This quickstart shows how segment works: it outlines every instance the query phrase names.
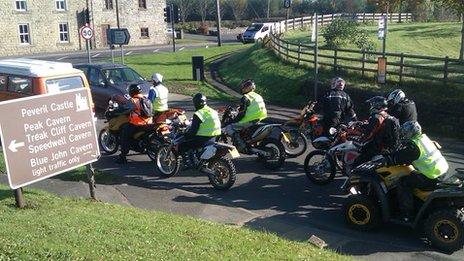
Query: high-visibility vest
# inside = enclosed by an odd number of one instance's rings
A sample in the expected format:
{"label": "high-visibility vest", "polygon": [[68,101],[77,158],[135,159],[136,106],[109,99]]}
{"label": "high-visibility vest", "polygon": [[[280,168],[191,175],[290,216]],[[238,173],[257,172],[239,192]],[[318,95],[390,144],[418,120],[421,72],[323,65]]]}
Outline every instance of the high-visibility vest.
{"label": "high-visibility vest", "polygon": [[447,162],[439,150],[436,146],[425,134],[421,134],[411,140],[417,145],[420,150],[420,157],[413,162],[413,166],[421,173],[430,179],[435,179],[439,177],[447,172],[449,167]]}
{"label": "high-visibility vest", "polygon": [[169,91],[164,85],[160,84],[156,86],[155,85],[154,89],[156,96],[152,103],[154,112],[163,112],[168,110],[168,99]]}
{"label": "high-visibility vest", "polygon": [[195,112],[195,115],[202,121],[200,125],[196,135],[198,136],[211,137],[217,136],[221,134],[221,124],[219,116],[217,112],[213,109],[207,106],[204,106],[203,108]]}
{"label": "high-visibility vest", "polygon": [[137,95],[131,98],[131,102],[135,105],[135,109],[130,113],[129,118],[129,123],[133,124],[134,125],[144,125],[152,123],[152,118],[150,117],[142,117],[141,114],[141,106],[140,102],[142,101],[139,99],[144,97],[140,94]]}
{"label": "high-visibility vest", "polygon": [[258,94],[254,92],[250,92],[244,95],[250,102],[249,107],[248,105],[245,115],[239,122],[240,123],[246,123],[254,121],[260,121],[266,118],[267,116],[267,112],[265,104],[263,98]]}

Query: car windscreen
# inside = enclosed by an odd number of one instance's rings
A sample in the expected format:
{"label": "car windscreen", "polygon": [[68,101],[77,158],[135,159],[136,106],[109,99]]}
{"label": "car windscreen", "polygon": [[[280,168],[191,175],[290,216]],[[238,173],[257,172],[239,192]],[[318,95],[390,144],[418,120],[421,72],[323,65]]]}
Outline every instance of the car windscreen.
{"label": "car windscreen", "polygon": [[259,31],[263,26],[263,24],[252,24],[252,25],[248,27],[246,31],[254,31],[252,32]]}
{"label": "car windscreen", "polygon": [[49,79],[45,81],[45,83],[47,87],[48,93],[57,93],[63,91],[81,88],[85,87],[84,86],[84,85],[82,77],[78,76],[71,76],[73,77],[68,77]]}
{"label": "car windscreen", "polygon": [[139,82],[144,80],[145,79],[132,69],[130,68],[117,68],[113,69],[110,69],[102,70],[102,72],[105,76],[111,83],[111,80],[114,84],[132,82]]}

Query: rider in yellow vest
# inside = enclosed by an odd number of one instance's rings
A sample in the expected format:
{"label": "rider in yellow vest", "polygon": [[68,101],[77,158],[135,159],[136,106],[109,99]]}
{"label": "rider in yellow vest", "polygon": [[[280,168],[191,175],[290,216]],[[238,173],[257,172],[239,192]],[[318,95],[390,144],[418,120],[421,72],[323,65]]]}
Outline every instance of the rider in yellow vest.
{"label": "rider in yellow vest", "polygon": [[232,136],[237,143],[239,150],[243,151],[245,146],[244,142],[238,134],[241,129],[247,128],[263,120],[267,117],[267,111],[266,106],[264,100],[260,95],[255,92],[256,86],[253,80],[249,79],[242,82],[240,86],[241,93],[243,94],[240,105],[239,112],[235,119],[233,123],[225,127],[224,131],[228,136]]}
{"label": "rider in yellow vest", "polygon": [[152,76],[153,83],[153,87],[151,87],[149,92],[148,99],[152,100],[152,105],[154,114],[153,118],[155,119],[164,112],[168,111],[168,101],[169,91],[162,83],[163,79],[162,75],[158,73],[154,73]]}
{"label": "rider in yellow vest", "polygon": [[440,178],[447,172],[449,167],[447,162],[433,141],[430,140],[426,135],[422,133],[421,127],[418,122],[408,121],[401,126],[400,133],[402,141],[401,145],[398,150],[386,157],[386,162],[390,165],[412,165],[416,170],[409,175],[402,177],[398,185],[398,197],[400,209],[404,217],[404,221],[410,220],[413,216],[413,189],[416,188],[423,190],[433,190],[436,186]]}
{"label": "rider in yellow vest", "polygon": [[188,162],[191,157],[186,157],[189,151],[193,150],[197,148],[202,147],[206,145],[215,141],[215,138],[221,134],[221,124],[220,119],[218,113],[207,105],[207,97],[200,93],[197,93],[193,98],[193,102],[195,109],[195,111],[190,128],[188,130],[184,135],[184,141],[180,144],[179,151]]}

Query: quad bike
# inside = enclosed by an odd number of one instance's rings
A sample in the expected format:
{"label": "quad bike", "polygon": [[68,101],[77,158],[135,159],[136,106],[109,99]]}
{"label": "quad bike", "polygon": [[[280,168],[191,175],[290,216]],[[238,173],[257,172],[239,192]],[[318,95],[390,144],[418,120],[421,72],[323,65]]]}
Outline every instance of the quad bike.
{"label": "quad bike", "polygon": [[[307,155],[304,162],[304,167],[307,178],[316,185],[324,185],[330,183],[335,177],[337,169],[341,170],[342,175],[348,176],[354,162],[359,155],[358,149],[360,145],[357,141],[361,133],[353,126],[349,127],[341,126],[338,130],[334,128],[330,129],[331,138],[325,137],[319,137],[314,141],[321,145],[318,147],[327,149],[315,149]],[[342,186],[344,188],[346,184]]]}
{"label": "quad bike", "polygon": [[[157,170],[165,177],[170,177],[176,175],[180,170],[183,165],[187,169],[195,169],[203,173],[206,173],[212,186],[216,189],[221,190],[228,190],[235,183],[236,177],[236,171],[235,166],[231,158],[238,158],[240,155],[234,146],[215,142],[204,147],[191,152],[186,155],[181,155],[178,149],[183,139],[182,134],[178,134],[169,144],[165,144],[158,149],[156,153],[155,160]],[[230,154],[230,158],[226,156]]]}
{"label": "quad bike", "polygon": [[[244,142],[246,147],[242,148],[236,144],[238,143],[235,137],[229,137],[232,139],[232,143],[237,147],[240,153],[248,155],[257,155],[266,168],[273,170],[280,168],[285,163],[286,153],[283,143],[291,143],[288,135],[280,124],[273,124],[257,123],[240,131],[239,136]],[[230,107],[220,109],[218,113],[222,113],[221,124],[224,127],[231,123],[237,114],[237,109]],[[228,142],[228,137],[224,132],[222,135],[218,137],[218,141],[226,143]]]}
{"label": "quad bike", "polygon": [[371,230],[382,222],[389,222],[414,228],[422,228],[432,245],[441,250],[451,252],[461,249],[464,243],[464,191],[462,187],[462,182],[464,175],[464,169],[458,169],[456,174],[445,176],[438,185],[436,189],[431,191],[414,190],[414,198],[415,216],[411,221],[407,222],[399,219],[399,210],[396,196],[397,192],[396,187],[401,177],[408,175],[414,170],[412,166],[399,166],[385,167],[382,162],[373,161],[362,164],[354,170],[349,179],[349,188],[350,194],[343,208],[345,219],[350,226],[359,230]]}
{"label": "quad bike", "polygon": [[[154,120],[153,124],[145,125],[142,130],[134,134],[130,148],[132,150],[141,153],[146,153],[153,161],[155,158],[155,153],[157,149],[164,141],[171,131],[170,127],[171,119],[176,120],[176,122],[183,122],[187,121],[184,111],[179,109],[171,109]],[[100,147],[107,155],[111,155],[117,152],[119,148],[121,127],[128,122],[128,114],[130,110],[130,104],[127,98],[121,95],[115,95],[109,102],[105,115],[107,125],[100,131],[98,139]]]}

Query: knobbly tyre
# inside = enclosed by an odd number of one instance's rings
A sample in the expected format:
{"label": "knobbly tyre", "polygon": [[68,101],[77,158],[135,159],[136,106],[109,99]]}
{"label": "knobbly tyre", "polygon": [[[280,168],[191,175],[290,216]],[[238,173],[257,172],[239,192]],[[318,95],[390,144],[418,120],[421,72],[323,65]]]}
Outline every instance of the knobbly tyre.
{"label": "knobbly tyre", "polygon": [[[356,142],[356,138],[359,137],[360,133],[354,126],[358,124],[353,124],[352,126],[348,127],[341,125],[338,130],[332,127],[329,132],[333,137],[320,137],[314,140],[314,143],[317,143],[319,148],[327,148],[314,150],[307,155],[304,162],[304,167],[307,178],[315,184],[322,185],[330,183],[335,177],[337,170],[341,170],[342,174],[346,176],[350,173],[352,165],[359,155],[358,149],[360,145]],[[311,160],[315,160],[314,164]],[[316,159],[321,158],[320,161]],[[344,188],[346,184],[341,187]]]}
{"label": "knobbly tyre", "polygon": [[179,132],[170,143],[165,144],[159,148],[156,153],[155,160],[157,170],[165,177],[170,177],[176,175],[180,170],[182,166],[185,169],[193,169],[207,174],[210,182],[213,187],[218,190],[227,190],[232,187],[236,180],[236,169],[232,159],[237,158],[241,155],[234,146],[216,142],[209,144],[203,148],[199,148],[189,153],[189,159],[184,159],[179,150],[179,145],[182,141],[184,137]]}
{"label": "knobbly tyre", "polygon": [[[144,130],[134,134],[131,146],[131,150],[141,153],[145,153],[149,156],[151,160],[155,160],[155,155],[158,148],[164,143],[166,138],[171,133],[171,120],[179,122],[179,125],[187,121],[184,111],[179,109],[171,109],[154,120],[155,123],[144,126]],[[114,95],[109,102],[105,115],[107,125],[99,132],[99,144],[103,151],[108,155],[114,154],[118,151],[120,143],[120,133],[122,125],[128,122],[128,114],[130,110],[130,104],[128,99],[122,95]]]}
{"label": "knobbly tyre", "polygon": [[464,192],[463,187],[464,169],[457,169],[455,174],[447,174],[441,181],[436,189],[432,191],[427,191],[415,189],[413,193],[415,198],[414,207],[415,217],[409,222],[399,219],[400,211],[398,207],[396,195],[396,187],[401,177],[408,175],[415,169],[411,166],[399,166],[385,167],[383,162],[374,160],[360,165],[352,171],[349,180],[349,196],[345,202],[343,210],[346,221],[352,228],[366,231],[374,228],[382,222],[388,222],[413,228],[422,228],[427,238],[434,247],[446,252],[453,252],[462,248],[464,243]]}
{"label": "knobbly tyre", "polygon": [[[289,143],[290,141],[285,133],[285,131],[281,124],[272,124],[256,123],[250,127],[242,130],[240,132],[241,139],[245,142],[246,148],[242,149],[238,148],[240,153],[248,155],[257,155],[266,168],[273,170],[277,169],[283,166],[286,156],[285,148],[282,141]],[[229,106],[220,109],[218,113],[222,113],[221,124],[224,127],[231,123],[236,116],[238,112],[237,108]],[[228,142],[228,137],[224,132],[217,140],[226,143]],[[237,146],[237,141],[231,136],[233,146]]]}

